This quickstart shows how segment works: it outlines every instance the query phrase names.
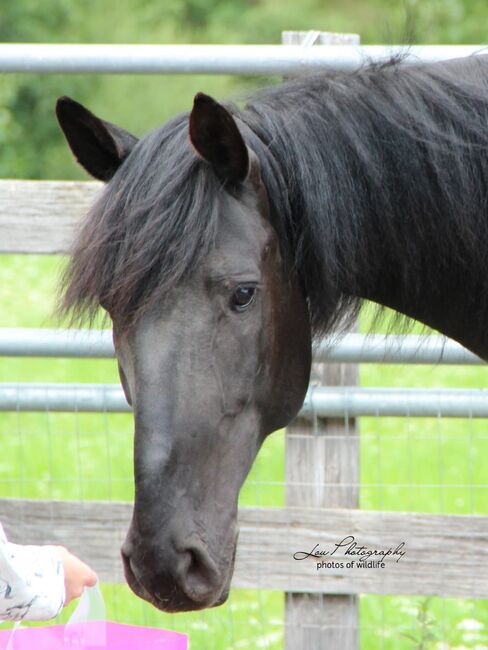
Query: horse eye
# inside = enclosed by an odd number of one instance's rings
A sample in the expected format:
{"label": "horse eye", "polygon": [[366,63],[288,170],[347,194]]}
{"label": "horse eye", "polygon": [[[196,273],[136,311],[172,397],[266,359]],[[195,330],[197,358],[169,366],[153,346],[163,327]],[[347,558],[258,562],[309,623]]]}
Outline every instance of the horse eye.
{"label": "horse eye", "polygon": [[231,306],[234,311],[240,312],[244,311],[254,302],[255,296],[256,288],[252,286],[240,286],[235,289],[232,295],[231,302]]}

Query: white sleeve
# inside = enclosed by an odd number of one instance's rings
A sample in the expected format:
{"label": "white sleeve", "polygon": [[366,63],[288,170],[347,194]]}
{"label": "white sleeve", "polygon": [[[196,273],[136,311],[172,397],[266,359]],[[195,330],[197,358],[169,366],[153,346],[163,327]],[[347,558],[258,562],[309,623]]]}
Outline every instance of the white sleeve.
{"label": "white sleeve", "polygon": [[0,620],[18,621],[23,619],[30,620],[48,620],[57,616],[64,604],[65,597],[64,574],[63,564],[53,546],[33,546],[19,545],[8,542],[2,527],[0,523]]}

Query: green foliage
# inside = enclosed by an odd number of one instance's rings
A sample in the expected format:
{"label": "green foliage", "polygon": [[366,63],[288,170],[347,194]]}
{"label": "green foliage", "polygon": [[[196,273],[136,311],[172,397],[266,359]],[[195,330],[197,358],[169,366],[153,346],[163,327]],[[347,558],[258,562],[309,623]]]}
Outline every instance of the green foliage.
{"label": "green foliage", "polygon": [[[299,3],[292,0],[240,0],[229,2],[225,0],[115,0],[73,2],[69,0],[18,0],[11,2],[0,0],[0,41],[10,42],[219,43],[280,43],[282,29],[313,29],[359,33],[363,43],[402,42],[414,40],[427,43],[475,43],[484,41],[488,6],[484,0],[330,0],[303,0]],[[4,75],[0,76],[0,177],[37,178],[84,178],[85,174],[74,165],[57,126],[53,110],[56,98],[64,94],[71,95],[111,121],[119,122],[139,135],[158,125],[177,112],[189,109],[194,93],[202,89],[219,97],[239,95],[270,80],[221,77],[174,76],[60,75]]]}
{"label": "green foliage", "polygon": [[[56,75],[43,76],[35,75],[4,75],[0,76],[0,142],[2,149],[0,160],[0,177],[43,178],[51,168],[48,162],[51,149],[59,137],[59,133],[53,112],[56,96],[69,93],[82,97],[95,89],[96,82],[92,77],[72,77],[65,79]],[[22,0],[18,2],[3,2],[0,17],[0,42],[61,42],[82,23],[79,12],[73,12],[72,4],[66,0],[44,0],[43,4],[32,0]]]}

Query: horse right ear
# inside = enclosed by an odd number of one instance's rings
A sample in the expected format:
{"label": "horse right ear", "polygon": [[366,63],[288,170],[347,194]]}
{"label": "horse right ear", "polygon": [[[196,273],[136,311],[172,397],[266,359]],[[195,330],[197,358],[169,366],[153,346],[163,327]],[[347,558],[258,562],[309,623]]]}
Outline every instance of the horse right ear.
{"label": "horse right ear", "polygon": [[97,179],[104,181],[109,181],[137,142],[137,138],[119,127],[103,120],[96,116],[83,106],[69,97],[62,97],[57,100],[56,107],[56,115],[70,148],[79,164],[91,175]]}

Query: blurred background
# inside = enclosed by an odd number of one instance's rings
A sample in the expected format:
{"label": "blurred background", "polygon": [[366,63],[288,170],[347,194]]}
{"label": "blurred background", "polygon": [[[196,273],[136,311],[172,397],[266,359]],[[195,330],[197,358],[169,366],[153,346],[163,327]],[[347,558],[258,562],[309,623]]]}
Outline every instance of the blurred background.
{"label": "blurred background", "polygon": [[[415,42],[437,44],[486,43],[488,4],[485,0],[299,0],[160,0],[42,0],[0,0],[0,42],[147,43],[280,44],[282,30],[314,30],[359,33],[363,44]],[[10,75],[1,77],[0,90],[0,177],[66,179],[84,177],[82,172],[73,164],[53,117],[54,102],[59,95],[69,95],[90,106],[93,111],[139,135],[157,126],[175,113],[190,109],[193,95],[200,90],[223,97],[250,91],[255,85],[277,80],[215,76],[210,77],[189,76]]]}
{"label": "blurred background", "polygon": [[[488,7],[486,0],[303,0],[82,0],[0,0],[0,42],[280,44],[282,30],[312,30],[359,33],[363,44],[414,43],[447,44],[487,43]],[[195,92],[204,91],[217,97],[242,96],[258,86],[280,82],[277,78],[165,75],[0,75],[0,178],[45,179],[86,179],[85,173],[75,165],[56,123],[53,110],[57,96],[69,95],[88,106],[93,112],[139,136],[178,113],[189,109]],[[482,461],[488,453],[486,422],[469,420],[365,418],[361,419],[361,508],[463,514],[488,514],[488,473]],[[64,499],[132,500],[132,419],[129,415],[33,414],[0,414],[0,496]],[[431,598],[361,596],[361,650],[488,649],[488,607],[485,601]],[[190,633],[193,648],[215,650],[250,648],[282,649],[283,645],[283,593],[235,590],[226,606],[200,613],[172,616],[161,614],[133,596],[125,586],[104,586],[110,617],[121,621],[165,626]],[[59,327],[53,316],[57,278],[64,261],[60,257],[1,255],[0,260],[0,327]],[[0,382],[119,382],[114,361],[0,359]],[[361,386],[428,386],[487,387],[486,368],[367,366],[361,368]],[[267,440],[241,496],[241,505],[283,506],[284,502],[284,436],[278,433]],[[367,311],[361,315],[360,329],[366,330],[369,319]]]}

